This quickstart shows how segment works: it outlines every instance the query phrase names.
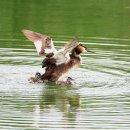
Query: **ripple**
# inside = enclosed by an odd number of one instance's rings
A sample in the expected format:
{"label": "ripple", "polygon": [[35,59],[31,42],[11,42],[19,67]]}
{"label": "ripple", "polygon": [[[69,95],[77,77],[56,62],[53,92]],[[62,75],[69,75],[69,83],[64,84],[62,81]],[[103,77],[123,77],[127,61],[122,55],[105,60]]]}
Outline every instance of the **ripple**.
{"label": "ripple", "polygon": [[[82,54],[83,59],[83,63],[80,68],[70,73],[74,80],[72,87],[62,87],[52,84],[32,84],[28,82],[28,78],[34,75],[38,70],[40,73],[44,73],[44,71],[41,67],[41,63],[42,59],[38,57],[36,52],[34,48],[31,47],[34,45],[24,45],[20,49],[17,45],[17,48],[0,48],[1,53],[0,66],[1,70],[0,77],[0,99],[1,97],[0,106],[0,129],[34,129],[41,130],[45,129],[50,130],[57,129],[61,130],[68,129],[72,130],[75,129],[79,130],[80,129],[88,130],[95,129],[127,129],[130,127],[129,122],[130,118],[129,96],[130,92],[129,57],[129,53],[128,49],[124,49],[130,46],[126,43],[127,39],[122,40],[118,39],[113,40],[116,42],[125,42],[123,45],[116,43],[113,47],[111,43],[113,39],[109,39],[110,42],[105,43],[106,39],[103,39],[103,41],[98,43],[98,42],[93,43],[89,42],[84,42],[87,46],[96,52],[95,54]],[[58,49],[62,47],[58,46],[68,42],[66,41],[54,41],[56,44]],[[20,40],[15,39],[14,42],[18,42]],[[9,42],[10,38],[6,41]],[[121,47],[125,47],[122,50]]]}

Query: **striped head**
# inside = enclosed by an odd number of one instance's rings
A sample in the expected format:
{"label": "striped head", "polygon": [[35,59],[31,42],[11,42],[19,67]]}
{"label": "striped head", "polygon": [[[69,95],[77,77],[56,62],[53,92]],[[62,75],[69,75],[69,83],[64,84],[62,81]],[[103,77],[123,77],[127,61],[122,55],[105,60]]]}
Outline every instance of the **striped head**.
{"label": "striped head", "polygon": [[73,54],[75,51],[75,54],[79,55],[84,52],[89,52],[94,53],[94,52],[87,49],[87,47],[86,47],[81,44],[79,44],[79,45],[75,47],[72,51]]}

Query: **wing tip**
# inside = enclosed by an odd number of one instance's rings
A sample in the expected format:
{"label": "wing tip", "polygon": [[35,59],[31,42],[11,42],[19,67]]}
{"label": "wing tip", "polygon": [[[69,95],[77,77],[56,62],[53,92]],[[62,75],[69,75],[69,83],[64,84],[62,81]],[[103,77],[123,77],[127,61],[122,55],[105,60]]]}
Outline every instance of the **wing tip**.
{"label": "wing tip", "polygon": [[30,33],[34,33],[31,31],[26,29],[22,29],[21,31],[21,33],[22,31],[25,36]]}
{"label": "wing tip", "polygon": [[24,33],[26,30],[27,29],[23,29],[20,31]]}
{"label": "wing tip", "polygon": [[31,41],[34,42],[40,39],[41,39],[41,34],[39,34],[35,32],[25,29],[23,29],[21,30],[26,37]]}
{"label": "wing tip", "polygon": [[79,43],[79,38],[80,37],[76,36],[74,38],[70,40],[66,45],[65,43],[65,48],[67,49],[75,46],[76,47]]}
{"label": "wing tip", "polygon": [[79,36],[76,35],[76,37],[75,35],[73,39],[78,41],[79,40]]}

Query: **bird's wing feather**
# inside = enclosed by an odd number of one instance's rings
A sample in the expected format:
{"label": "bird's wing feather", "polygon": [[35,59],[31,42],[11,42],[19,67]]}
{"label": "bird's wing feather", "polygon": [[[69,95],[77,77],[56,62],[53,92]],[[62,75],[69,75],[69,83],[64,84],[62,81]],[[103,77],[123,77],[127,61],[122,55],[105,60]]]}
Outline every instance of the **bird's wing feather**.
{"label": "bird's wing feather", "polygon": [[64,48],[63,48],[58,51],[57,52],[53,57],[56,59],[56,64],[58,65],[63,63],[67,63],[65,62],[69,61],[70,57],[69,54],[71,50],[72,52],[72,48],[73,49],[79,44],[77,38],[75,38],[71,40],[66,44],[65,44]]}
{"label": "bird's wing feather", "polygon": [[23,33],[29,40],[33,42],[36,48],[38,55],[43,56],[45,56],[51,53],[55,53],[56,52],[56,48],[55,50],[52,39],[48,36],[40,34],[41,33],[34,32],[29,30],[23,29],[22,31]]}

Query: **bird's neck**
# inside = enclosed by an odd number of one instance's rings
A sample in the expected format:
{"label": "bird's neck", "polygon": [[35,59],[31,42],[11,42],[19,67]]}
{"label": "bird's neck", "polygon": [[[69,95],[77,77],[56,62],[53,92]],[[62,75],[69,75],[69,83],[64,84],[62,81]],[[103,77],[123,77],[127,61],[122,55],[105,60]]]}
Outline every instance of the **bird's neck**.
{"label": "bird's neck", "polygon": [[72,56],[75,57],[80,57],[80,53],[79,55],[75,50],[73,51],[72,52]]}
{"label": "bird's neck", "polygon": [[79,53],[78,55],[74,50],[70,55],[71,58],[79,61],[79,62],[83,60],[82,59]]}

